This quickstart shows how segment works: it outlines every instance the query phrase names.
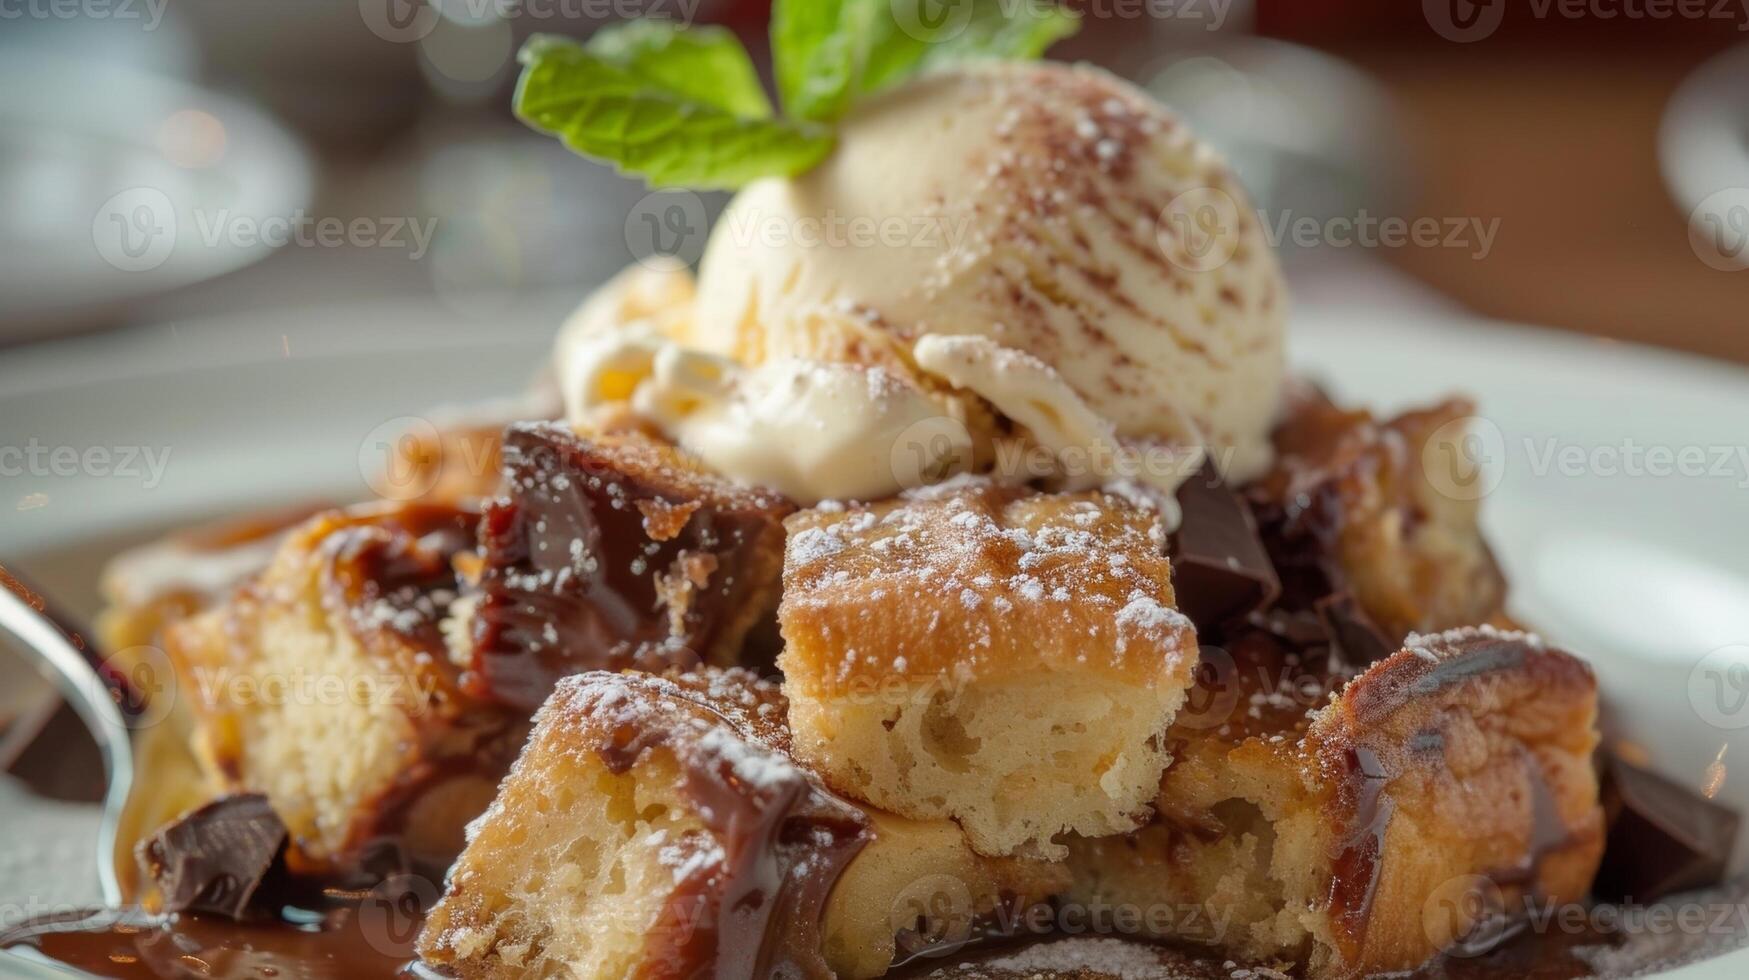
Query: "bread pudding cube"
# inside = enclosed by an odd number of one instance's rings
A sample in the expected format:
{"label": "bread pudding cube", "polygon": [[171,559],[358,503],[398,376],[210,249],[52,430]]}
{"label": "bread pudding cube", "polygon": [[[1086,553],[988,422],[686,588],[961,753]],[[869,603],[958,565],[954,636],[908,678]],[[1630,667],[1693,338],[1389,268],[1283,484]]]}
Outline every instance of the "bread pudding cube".
{"label": "bread pudding cube", "polygon": [[1190,622],[1175,609],[1161,527],[1154,513],[1105,493],[1043,494],[969,479],[870,505],[819,506],[791,517],[779,619],[786,645],[781,657],[797,754],[841,793],[913,819],[957,819],[980,854],[1061,856],[1060,834],[1104,835],[1131,831],[1146,818],[1168,757],[1162,737],[1192,680],[1198,649]]}
{"label": "bread pudding cube", "polygon": [[165,648],[176,674],[179,702],[193,714],[195,751],[212,784],[223,792],[262,792],[289,831],[288,865],[300,873],[349,874],[384,864],[442,868],[460,849],[462,825],[484,808],[527,729],[526,715],[472,699],[460,687],[459,669],[450,662],[440,625],[459,589],[453,562],[473,541],[478,511],[449,504],[374,504],[321,513],[289,531],[266,567],[222,603],[165,629]]}
{"label": "bread pudding cube", "polygon": [[[1532,902],[1566,903],[1584,898],[1601,855],[1604,829],[1591,753],[1597,742],[1595,681],[1585,663],[1526,634],[1479,628],[1411,638],[1406,646],[1348,681],[1265,643],[1235,643],[1199,681],[1199,714],[1183,713],[1170,738],[1177,758],[1162,783],[1159,820],[1133,836],[1071,842],[1076,886],[1066,901],[1209,910],[1191,931],[1167,930],[1166,937],[1210,945],[1238,959],[1301,965],[1310,976],[1354,977],[1413,970],[1443,951],[1478,952],[1512,933]],[[1319,688],[1337,692],[1326,704]]]}
{"label": "bread pudding cube", "polygon": [[560,677],[588,670],[634,668],[652,671],[710,663],[727,666],[742,663],[746,637],[775,611],[782,561],[782,519],[794,509],[781,495],[745,488],[706,471],[672,446],[634,432],[586,438],[555,422],[510,425],[503,442],[504,484],[501,496],[486,506],[480,534],[482,565],[469,630],[470,690],[532,714]]}
{"label": "bread pudding cube", "polygon": [[950,934],[967,923],[921,922],[933,912],[906,899],[929,876],[952,875],[970,902],[957,912],[986,913],[1002,901],[1036,901],[1067,884],[1063,868],[1016,860],[978,858],[951,821],[915,822],[878,814],[836,796],[790,757],[784,698],[777,688],[745,671],[705,668],[692,674],[588,673],[564,679],[537,715],[534,733],[491,807],[478,822],[418,942],[422,959],[461,978],[578,977],[872,977],[887,971],[905,929]]}

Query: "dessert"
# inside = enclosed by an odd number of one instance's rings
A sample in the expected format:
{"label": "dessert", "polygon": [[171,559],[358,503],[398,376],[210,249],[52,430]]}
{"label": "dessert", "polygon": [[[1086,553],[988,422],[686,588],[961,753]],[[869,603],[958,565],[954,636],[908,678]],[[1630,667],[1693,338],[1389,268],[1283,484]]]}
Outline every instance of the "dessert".
{"label": "dessert", "polygon": [[[904,890],[927,874],[948,875],[970,888],[971,906],[949,912],[970,916],[1002,902],[1039,898],[1063,884],[1061,869],[1014,859],[980,859],[949,822],[917,823],[871,813],[833,794],[790,758],[784,698],[776,686],[741,671],[707,668],[671,679],[636,673],[589,673],[565,679],[537,716],[534,734],[491,809],[480,819],[420,940],[421,956],[460,977],[611,976],[876,976],[892,961],[898,932],[893,909],[928,917],[930,908],[913,908]],[[923,930],[963,929],[965,922],[927,922]]]}
{"label": "dessert", "polygon": [[784,673],[797,754],[841,793],[910,818],[955,818],[980,853],[1064,855],[1060,833],[1099,835],[1126,832],[1141,824],[1169,758],[1159,737],[1184,699],[1198,656],[1191,622],[1175,610],[1158,515],[1101,493],[1041,494],[973,479],[934,487],[879,504],[814,508],[791,517],[780,619],[785,645],[777,664]]}
{"label": "dessert", "polygon": [[[1583,898],[1603,845],[1603,822],[1590,758],[1595,744],[1595,683],[1583,663],[1528,636],[1483,628],[1412,637],[1405,648],[1346,681],[1265,642],[1236,644],[1192,701],[1204,706],[1167,737],[1176,759],[1160,786],[1160,821],[1132,837],[1079,841],[1073,858],[1079,901],[1210,909],[1195,925],[1225,924],[1220,930],[1173,937],[1212,944],[1247,962],[1303,964],[1313,976],[1362,976],[1413,969],[1457,942],[1482,942],[1499,922],[1439,919],[1474,908],[1497,914],[1524,909],[1526,898],[1563,904]],[[1475,905],[1484,892],[1494,907]]]}
{"label": "dessert", "polygon": [[439,627],[460,583],[451,561],[472,543],[478,515],[474,510],[435,504],[374,504],[321,513],[289,532],[266,568],[218,606],[167,627],[164,645],[195,723],[194,747],[210,782],[226,791],[264,793],[290,834],[289,862],[295,869],[346,874],[384,864],[442,868],[461,846],[461,826],[484,806],[526,731],[525,719],[465,694]]}
{"label": "dessert", "polygon": [[393,453],[376,503],[301,515],[163,554],[207,564],[135,589],[137,557],[112,577],[111,642],[167,651],[182,721],[152,734],[199,771],[147,787],[131,811],[145,909],[37,921],[0,941],[109,975],[435,971],[456,978],[1295,976],[1518,972],[1515,950],[1567,948],[1524,932],[1539,909],[1709,885],[1727,869],[1737,816],[1598,749],[1597,683],[1584,661],[1511,626],[1503,577],[1479,528],[1462,399],[1385,419],[1284,378],[1285,287],[1259,222],[1221,161],[1141,91],[1094,68],[1019,64],[1073,29],[1074,18],[1046,4],[970,4],[958,29],[906,6],[776,2],[772,46],[781,112],[728,32],[649,21],[527,43],[515,110],[529,124],[659,185],[738,188],[698,270],[647,260],[594,293],[560,330],[544,392],[501,421],[419,426]]}
{"label": "dessert", "polygon": [[1477,524],[1480,496],[1454,492],[1453,482],[1467,479],[1474,462],[1448,452],[1460,437],[1474,406],[1459,398],[1380,422],[1369,411],[1339,409],[1319,390],[1301,383],[1289,391],[1284,419],[1273,435],[1276,463],[1247,490],[1290,602],[1349,593],[1369,620],[1394,642],[1412,631],[1434,631],[1485,623],[1504,624],[1505,583]]}
{"label": "dessert", "polygon": [[658,672],[672,666],[740,663],[749,633],[775,612],[782,558],[782,519],[794,508],[779,495],[726,481],[657,439],[632,432],[586,440],[559,424],[521,423],[509,426],[504,439],[504,495],[486,505],[480,532],[481,564],[463,612],[470,690],[531,713],[546,697],[557,678],[584,670],[633,667]]}
{"label": "dessert", "polygon": [[[1159,102],[1105,72],[1086,66],[997,62],[926,77],[854,109],[840,129],[838,152],[799,179],[766,179],[746,187],[718,222],[703,259],[692,345],[751,364],[787,358],[878,363],[960,402],[989,401],[1001,416],[1042,396],[1060,416],[1080,402],[1103,421],[1111,437],[1206,444],[1239,479],[1265,465],[1282,369],[1286,290],[1253,209],[1225,165]],[[768,243],[755,233],[762,227],[826,226],[834,214],[900,225],[911,235],[897,247],[818,247],[796,234]],[[1004,350],[1024,352],[1039,363],[1026,377],[1031,391],[1015,391],[1012,370],[1000,388],[952,383],[956,350],[945,341],[964,337],[990,341],[964,356],[984,360]],[[1231,222],[1210,241],[1197,240],[1196,208],[1210,202],[1220,203]],[[1001,436],[995,415],[967,411],[990,422],[985,439]]]}
{"label": "dessert", "polygon": [[96,623],[99,638],[112,652],[160,643],[162,627],[197,613],[224,599],[243,580],[265,568],[286,532],[329,505],[301,505],[272,510],[184,530],[117,555],[106,568],[100,586],[107,607]]}

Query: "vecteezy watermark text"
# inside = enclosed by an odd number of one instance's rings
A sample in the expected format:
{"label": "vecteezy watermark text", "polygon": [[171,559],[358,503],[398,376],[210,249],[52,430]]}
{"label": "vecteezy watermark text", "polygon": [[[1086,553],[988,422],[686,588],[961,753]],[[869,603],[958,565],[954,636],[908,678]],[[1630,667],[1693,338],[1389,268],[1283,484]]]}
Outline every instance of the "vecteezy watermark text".
{"label": "vecteezy watermark text", "polygon": [[315,216],[300,208],[286,215],[247,215],[223,208],[214,210],[196,208],[180,212],[167,193],[144,185],[116,193],[99,206],[91,225],[92,240],[98,254],[106,263],[124,272],[147,272],[166,263],[186,234],[189,217],[199,244],[210,249],[224,247],[248,249],[260,246],[338,247],[402,249],[412,262],[424,258],[437,229],[438,218],[407,216]]}
{"label": "vecteezy watermark text", "polygon": [[284,216],[254,217],[221,209],[211,212],[200,210],[195,211],[196,225],[202,243],[208,247],[218,247],[221,243],[247,249],[261,244],[277,247],[292,244],[302,247],[342,247],[408,249],[408,258],[416,262],[425,255],[436,229],[437,219],[396,216],[342,218],[335,216],[314,217],[301,209]]}
{"label": "vecteezy watermark text", "polygon": [[372,33],[391,43],[414,43],[428,37],[443,18],[461,24],[482,24],[490,22],[523,20],[549,22],[606,24],[649,18],[687,24],[695,21],[702,0],[358,0],[360,17]]}
{"label": "vecteezy watermark text", "polygon": [[33,437],[22,445],[0,446],[0,477],[72,478],[79,477],[140,480],[145,489],[154,489],[160,484],[170,459],[171,447],[134,445],[96,446],[48,445]]}
{"label": "vecteezy watermark text", "polygon": [[69,20],[138,21],[143,31],[154,31],[161,22],[168,0],[0,0],[0,21],[25,20]]}
{"label": "vecteezy watermark text", "polygon": [[1683,20],[1718,20],[1735,22],[1739,31],[1749,30],[1749,0],[1528,0],[1524,2],[1501,0],[1423,0],[1423,16],[1436,33],[1448,40],[1461,43],[1480,41],[1493,35],[1503,24],[1509,4],[1516,10],[1514,16],[1527,16],[1535,20],[1581,20],[1641,22]]}

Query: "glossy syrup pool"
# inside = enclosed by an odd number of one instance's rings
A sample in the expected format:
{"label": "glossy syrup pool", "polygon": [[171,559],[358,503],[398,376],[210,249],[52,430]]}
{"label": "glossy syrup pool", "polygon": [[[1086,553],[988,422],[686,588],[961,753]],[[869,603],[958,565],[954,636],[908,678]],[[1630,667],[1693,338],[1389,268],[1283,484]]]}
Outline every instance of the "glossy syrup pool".
{"label": "glossy syrup pool", "polygon": [[[442,973],[415,963],[414,943],[421,920],[416,908],[335,894],[325,909],[286,908],[281,919],[240,923],[199,914],[160,918],[129,910],[102,910],[43,919],[4,938],[10,953],[50,960],[92,975],[127,980],[400,980],[441,978]],[[1224,959],[1180,948],[1149,946],[1088,937],[946,949],[919,958],[888,975],[898,980],[1036,977],[1212,980],[1279,975],[1254,972]],[[1544,980],[1569,980],[1596,972],[1585,952],[1614,945],[1610,937],[1594,932],[1548,935],[1522,934],[1481,956],[1445,958],[1413,974],[1420,980],[1468,980],[1506,976]]]}

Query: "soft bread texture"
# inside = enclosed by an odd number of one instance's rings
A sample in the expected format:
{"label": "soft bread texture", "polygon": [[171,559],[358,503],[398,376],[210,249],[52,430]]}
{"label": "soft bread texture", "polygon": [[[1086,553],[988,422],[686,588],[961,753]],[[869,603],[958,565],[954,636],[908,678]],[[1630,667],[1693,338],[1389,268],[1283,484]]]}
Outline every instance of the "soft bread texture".
{"label": "soft bread texture", "polygon": [[1319,578],[1314,594],[1350,589],[1364,611],[1388,637],[1400,638],[1413,631],[1432,632],[1481,623],[1509,625],[1502,610],[1507,585],[1477,524],[1486,476],[1464,448],[1475,406],[1460,398],[1381,421],[1366,410],[1342,410],[1315,388],[1301,383],[1290,388],[1284,420],[1272,436],[1275,453],[1273,468],[1248,489],[1290,594],[1304,577]]}
{"label": "soft bread texture", "polygon": [[1074,841],[1070,861],[1078,880],[1069,900],[1204,910],[1195,920],[1211,928],[1169,931],[1177,938],[1207,943],[1251,962],[1304,963],[1310,975],[1347,977],[1413,969],[1444,950],[1487,937],[1475,909],[1523,913],[1526,897],[1559,903],[1583,898],[1602,852],[1603,824],[1590,757],[1595,744],[1596,683],[1584,663],[1527,635],[1482,628],[1411,639],[1405,648],[1348,682],[1328,705],[1310,710],[1274,684],[1284,663],[1263,654],[1237,653],[1195,700],[1217,708],[1172,733],[1178,760],[1162,781],[1160,820],[1132,837]]}
{"label": "soft bread texture", "polygon": [[[741,970],[807,967],[784,956],[812,953],[837,977],[879,976],[916,936],[959,935],[1000,901],[1037,901],[1068,884],[1061,866],[977,856],[951,821],[916,822],[863,810],[833,796],[790,759],[781,693],[743,671],[706,668],[668,680],[635,673],[590,673],[565,679],[537,716],[534,733],[489,811],[470,829],[470,840],[420,938],[421,957],[464,978],[688,976],[703,968],[727,977]],[[775,865],[780,886],[765,898],[758,921],[732,920],[723,896],[736,894],[731,855],[744,845],[758,849],[747,859],[758,863],[778,838],[750,842],[733,839],[719,811],[700,802],[697,775],[726,761],[760,817],[790,829],[781,839],[829,837],[819,850],[795,852]],[[943,904],[913,901],[932,880],[948,876],[962,901]],[[826,874],[811,890],[801,880],[815,869]],[[758,958],[735,959],[751,948]]]}
{"label": "soft bread texture", "polygon": [[118,822],[114,865],[126,899],[137,902],[148,898],[134,853],[135,845],[159,827],[223,791],[202,768],[191,747],[197,723],[187,698],[178,697],[174,679],[165,675],[164,634],[169,628],[225,601],[238,586],[267,566],[286,532],[326,507],[294,506],[188,528],[117,555],[105,568],[99,585],[106,604],[95,624],[101,646],[121,675],[136,681],[134,695],[149,699],[143,710],[162,719],[135,732],[134,745],[139,771],[151,773],[151,779],[135,782]]}
{"label": "soft bread texture", "polygon": [[221,604],[165,629],[166,650],[177,675],[180,700],[193,712],[195,750],[211,780],[226,790],[263,792],[290,831],[289,863],[300,872],[339,873],[354,869],[378,844],[391,843],[413,862],[441,866],[461,848],[461,826],[484,807],[527,727],[519,716],[475,701],[459,690],[437,626],[456,592],[450,558],[470,540],[477,513],[445,506],[383,504],[321,513],[288,533],[266,568]]}
{"label": "soft bread texture", "polygon": [[797,753],[841,792],[906,817],[957,819],[980,854],[1063,854],[1054,837],[1067,831],[1093,836],[1128,831],[1145,819],[1167,757],[1161,737],[1191,682],[1198,650],[1190,622],[1176,611],[1157,516],[1107,494],[1040,494],[967,479],[868,506],[824,506],[792,516],[779,618],[786,645],[782,657]]}

